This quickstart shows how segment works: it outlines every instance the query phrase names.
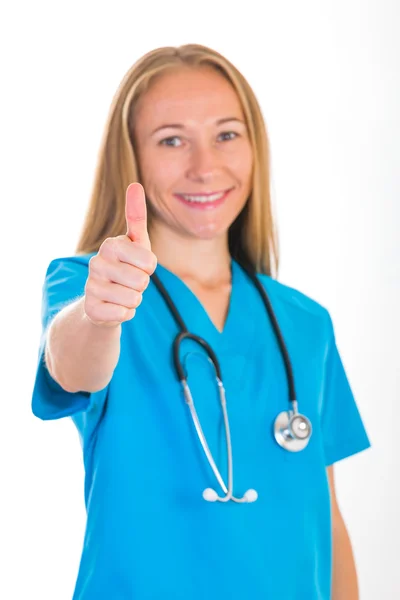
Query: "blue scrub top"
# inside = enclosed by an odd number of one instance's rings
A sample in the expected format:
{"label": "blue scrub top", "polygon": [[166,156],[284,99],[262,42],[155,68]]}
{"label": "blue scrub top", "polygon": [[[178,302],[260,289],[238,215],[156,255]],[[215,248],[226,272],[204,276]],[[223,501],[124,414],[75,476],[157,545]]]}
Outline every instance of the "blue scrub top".
{"label": "blue scrub top", "polygon": [[[43,331],[32,401],[33,414],[44,420],[71,417],[80,434],[84,459],[87,524],[73,600],[196,600],[228,598],[232,600],[329,600],[331,584],[331,527],[329,490],[326,467],[370,446],[337,349],[331,319],[326,309],[305,295],[265,275],[259,275],[272,303],[292,361],[299,408],[313,423],[313,435],[306,449],[296,454],[284,450],[273,440],[272,425],[277,414],[288,407],[288,389],[284,364],[263,303],[256,289],[237,263],[232,260],[232,291],[228,316],[222,334],[215,328],[198,299],[178,277],[160,265],[156,269],[191,332],[201,336],[212,346],[220,361],[227,398],[233,448],[235,496],[241,496],[249,487],[257,490],[260,498],[253,504],[207,503],[201,496],[207,486],[221,492],[201,448],[172,363],[172,343],[178,328],[154,284],[150,284],[134,319],[122,325],[120,359],[108,387],[96,393],[66,393],[50,376],[44,364],[45,332],[52,318],[64,306],[84,293],[90,255],[57,259],[49,264],[43,290]],[[227,481],[227,458],[223,423],[213,371],[200,348],[186,341],[181,350],[199,417],[220,472]]]}

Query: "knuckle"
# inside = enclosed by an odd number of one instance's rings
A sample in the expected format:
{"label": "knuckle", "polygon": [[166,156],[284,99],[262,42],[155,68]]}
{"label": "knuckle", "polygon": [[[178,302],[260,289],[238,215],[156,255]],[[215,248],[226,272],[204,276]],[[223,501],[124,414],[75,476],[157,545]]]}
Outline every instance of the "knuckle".
{"label": "knuckle", "polygon": [[157,258],[155,254],[151,252],[149,263],[149,270],[151,274],[156,270],[157,264]]}
{"label": "knuckle", "polygon": [[86,282],[85,287],[85,293],[86,297],[95,296],[96,294],[96,285],[93,277],[89,276]]}
{"label": "knuckle", "polygon": [[141,293],[137,293],[135,297],[135,300],[133,306],[131,307],[136,309],[141,304],[143,297]]}
{"label": "knuckle", "polygon": [[[102,243],[98,251],[98,255],[102,255],[107,254],[108,250],[109,250],[111,238],[106,238]],[[96,258],[96,255],[95,257],[92,258]]]}
{"label": "knuckle", "polygon": [[93,321],[103,321],[105,320],[100,307],[99,304],[92,304],[88,303],[85,308],[85,312],[89,319]]}
{"label": "knuckle", "polygon": [[84,290],[85,302],[85,307],[92,307],[92,306],[96,300],[95,284],[93,280],[89,277],[86,282]]}
{"label": "knuckle", "polygon": [[128,309],[127,307],[123,306],[114,306],[113,309],[113,320],[118,320],[116,321],[123,322],[125,319],[126,313]]}
{"label": "knuckle", "polygon": [[126,300],[125,306],[127,309],[131,309],[135,308],[140,304],[140,300],[141,294],[135,290],[130,290]]}
{"label": "knuckle", "polygon": [[149,284],[150,280],[150,276],[146,273],[142,272],[144,273],[140,275],[138,283],[138,291],[143,293],[147,288]]}
{"label": "knuckle", "polygon": [[90,259],[88,263],[89,271],[89,273],[96,272],[96,270],[98,266],[99,258],[99,254],[97,254],[90,258]]}
{"label": "knuckle", "polygon": [[151,252],[146,250],[142,257],[142,267],[145,272],[149,275],[150,275],[155,271],[157,264],[157,259],[154,253]]}
{"label": "knuckle", "polygon": [[136,309],[134,308],[128,309],[127,307],[124,312],[124,316],[122,320],[125,321],[131,320],[135,315],[136,313]]}
{"label": "knuckle", "polygon": [[107,237],[102,243],[99,249],[98,254],[107,258],[109,258],[114,257],[117,253],[117,249],[119,242],[118,243],[118,238],[112,237]]}
{"label": "knuckle", "polygon": [[89,279],[93,280],[94,276],[97,278],[99,278],[103,277],[104,273],[104,258],[99,254],[98,254],[94,256],[89,260]]}

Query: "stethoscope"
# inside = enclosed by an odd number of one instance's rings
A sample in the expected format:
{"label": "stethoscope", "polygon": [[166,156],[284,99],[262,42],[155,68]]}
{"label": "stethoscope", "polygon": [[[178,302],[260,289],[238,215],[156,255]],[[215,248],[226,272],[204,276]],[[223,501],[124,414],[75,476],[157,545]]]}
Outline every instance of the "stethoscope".
{"label": "stethoscope", "polygon": [[[154,272],[151,278],[167,305],[180,330],[173,343],[173,357],[176,373],[182,385],[185,400],[189,408],[196,431],[204,452],[218,482],[225,495],[220,497],[214,489],[208,488],[204,490],[203,497],[206,501],[213,502],[217,501],[224,502],[233,501],[239,503],[249,503],[257,501],[258,495],[256,490],[249,488],[241,498],[233,496],[233,468],[231,435],[225,394],[220,365],[215,353],[208,343],[202,338],[189,332],[181,316],[166,289]],[[200,345],[206,352],[209,360],[214,368],[224,423],[227,451],[228,475],[228,481],[226,485],[214,460],[202,428],[179,354],[182,341],[189,339]],[[273,432],[276,442],[284,449],[291,452],[297,452],[303,450],[309,442],[312,432],[312,426],[310,420],[305,416],[298,412],[298,405],[295,390],[293,372],[286,346],[269,298],[263,286],[253,271],[242,264],[240,265],[252,281],[259,292],[266,308],[284,361],[288,384],[291,409],[282,412],[277,416],[273,425]]]}

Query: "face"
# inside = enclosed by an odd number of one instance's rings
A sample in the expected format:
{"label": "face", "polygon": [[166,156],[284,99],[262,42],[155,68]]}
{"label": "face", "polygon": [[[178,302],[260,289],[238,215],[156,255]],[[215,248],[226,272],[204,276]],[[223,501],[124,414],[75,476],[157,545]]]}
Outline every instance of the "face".
{"label": "face", "polygon": [[253,158],[243,112],[235,91],[226,79],[210,67],[184,68],[167,73],[156,80],[139,100],[136,107],[134,135],[144,189],[152,210],[153,227],[167,227],[186,237],[208,239],[226,234],[230,226],[244,207],[251,191],[252,168]]}

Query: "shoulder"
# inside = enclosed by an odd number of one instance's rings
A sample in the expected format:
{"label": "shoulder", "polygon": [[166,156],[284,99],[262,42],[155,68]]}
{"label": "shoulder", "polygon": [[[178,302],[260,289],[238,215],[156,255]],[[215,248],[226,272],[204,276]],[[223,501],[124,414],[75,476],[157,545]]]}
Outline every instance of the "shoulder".
{"label": "shoulder", "polygon": [[94,256],[94,252],[90,254],[86,254],[53,258],[48,265],[46,273],[46,279],[47,279],[64,275],[71,275],[85,273],[87,272],[90,259]]}
{"label": "shoulder", "polygon": [[89,261],[93,254],[84,254],[86,255],[69,256],[65,257],[55,258],[48,264],[44,280],[43,291],[46,296],[59,296],[72,294],[77,295],[82,293],[88,274],[88,267]]}
{"label": "shoulder", "polygon": [[257,275],[267,292],[277,301],[285,304],[286,306],[294,311],[306,312],[317,317],[326,317],[327,309],[319,302],[301,291],[279,281],[267,275],[261,274]]}
{"label": "shoulder", "polygon": [[72,301],[79,298],[84,292],[88,271],[88,264],[92,255],[84,255],[55,258],[48,265],[42,287],[42,321],[45,326],[48,323],[49,319],[65,306]]}
{"label": "shoulder", "polygon": [[267,275],[261,274],[257,275],[263,285],[269,297],[275,311],[288,320],[294,326],[303,323],[306,327],[310,326],[313,330],[318,329],[326,337],[330,338],[333,332],[333,328],[331,316],[327,308],[314,298],[295,288],[281,282]]}
{"label": "shoulder", "polygon": [[76,255],[70,256],[58,257],[51,260],[48,267],[49,270],[54,270],[63,266],[73,269],[87,268],[90,260],[96,253],[91,253],[89,254]]}

